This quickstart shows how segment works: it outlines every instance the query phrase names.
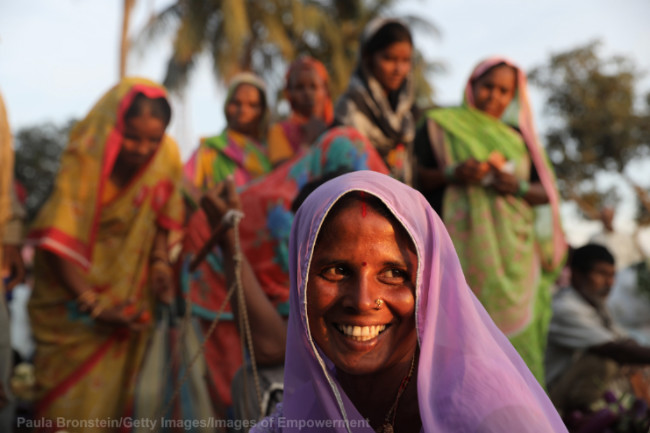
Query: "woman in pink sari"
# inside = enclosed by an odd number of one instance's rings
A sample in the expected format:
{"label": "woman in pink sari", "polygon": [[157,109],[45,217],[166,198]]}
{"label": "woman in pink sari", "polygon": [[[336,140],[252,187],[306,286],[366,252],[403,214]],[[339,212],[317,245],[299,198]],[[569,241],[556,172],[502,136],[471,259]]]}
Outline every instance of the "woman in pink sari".
{"label": "woman in pink sari", "polygon": [[505,336],[499,331],[466,283],[459,261],[444,225],[420,193],[383,174],[361,171],[341,176],[322,185],[309,196],[297,212],[292,229],[290,244],[291,287],[283,402],[274,415],[259,422],[253,431],[294,431],[467,432],[567,432],[547,396]]}

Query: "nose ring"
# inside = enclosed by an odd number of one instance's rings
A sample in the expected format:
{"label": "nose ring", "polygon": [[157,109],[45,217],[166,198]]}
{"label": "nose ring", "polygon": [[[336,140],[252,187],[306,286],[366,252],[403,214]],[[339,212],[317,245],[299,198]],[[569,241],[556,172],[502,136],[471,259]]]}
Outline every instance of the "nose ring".
{"label": "nose ring", "polygon": [[383,299],[379,298],[375,300],[376,309],[380,309],[384,302]]}

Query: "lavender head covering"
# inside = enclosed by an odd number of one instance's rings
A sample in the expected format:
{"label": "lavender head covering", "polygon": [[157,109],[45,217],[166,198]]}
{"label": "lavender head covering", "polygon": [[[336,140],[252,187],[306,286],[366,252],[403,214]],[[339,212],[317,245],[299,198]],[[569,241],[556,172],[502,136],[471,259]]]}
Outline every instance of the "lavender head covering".
{"label": "lavender head covering", "polygon": [[[367,424],[360,426],[362,417],[337,381],[335,367],[316,346],[310,334],[307,317],[306,289],[310,263],[318,233],[327,214],[337,200],[350,191],[363,191],[379,198],[403,225],[415,243],[418,260],[416,284],[416,324],[420,350],[417,381],[420,412],[424,432],[566,432],[564,425],[545,393],[507,339],[498,329],[467,285],[455,250],[443,223],[419,192],[385,175],[368,171],[358,171],[341,176],[322,185],[309,196],[296,214],[291,233],[290,246],[291,307],[286,350],[284,402],[280,411],[257,426],[255,431],[263,431],[262,424],[276,431],[299,431],[300,427],[313,429],[323,420],[335,420],[324,431],[373,431]],[[277,428],[281,418],[285,428]]]}

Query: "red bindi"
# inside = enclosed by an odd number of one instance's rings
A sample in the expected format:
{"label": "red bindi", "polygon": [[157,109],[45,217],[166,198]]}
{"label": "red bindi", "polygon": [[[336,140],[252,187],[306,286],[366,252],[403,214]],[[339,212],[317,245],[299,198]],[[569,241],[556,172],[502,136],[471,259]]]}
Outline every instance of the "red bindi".
{"label": "red bindi", "polygon": [[362,263],[362,266],[366,266],[367,264],[364,260]]}

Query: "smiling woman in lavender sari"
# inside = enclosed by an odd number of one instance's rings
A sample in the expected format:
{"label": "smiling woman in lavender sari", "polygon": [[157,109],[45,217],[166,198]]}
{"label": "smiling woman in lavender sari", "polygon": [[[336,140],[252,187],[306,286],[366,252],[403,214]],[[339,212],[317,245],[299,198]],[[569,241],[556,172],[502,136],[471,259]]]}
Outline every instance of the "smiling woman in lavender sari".
{"label": "smiling woman in lavender sari", "polygon": [[297,431],[304,429],[325,431],[488,432],[566,432],[565,428],[548,398],[507,339],[496,327],[467,285],[452,244],[443,224],[422,195],[411,188],[382,174],[362,171],[338,177],[315,190],[296,213],[290,240],[291,292],[285,368],[284,401],[274,415],[259,422],[253,431]]}

